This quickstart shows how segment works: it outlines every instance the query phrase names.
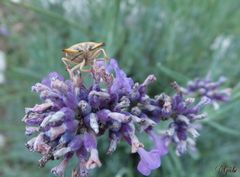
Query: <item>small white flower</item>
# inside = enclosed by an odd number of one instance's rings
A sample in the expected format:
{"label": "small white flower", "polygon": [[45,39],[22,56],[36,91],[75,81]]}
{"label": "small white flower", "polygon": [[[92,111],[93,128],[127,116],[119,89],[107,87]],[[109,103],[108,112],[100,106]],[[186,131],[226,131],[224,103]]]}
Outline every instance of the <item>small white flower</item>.
{"label": "small white flower", "polygon": [[214,41],[210,48],[213,50],[217,50],[219,51],[219,55],[222,56],[223,56],[230,46],[232,41],[232,37],[230,36],[223,36],[221,35],[217,37]]}

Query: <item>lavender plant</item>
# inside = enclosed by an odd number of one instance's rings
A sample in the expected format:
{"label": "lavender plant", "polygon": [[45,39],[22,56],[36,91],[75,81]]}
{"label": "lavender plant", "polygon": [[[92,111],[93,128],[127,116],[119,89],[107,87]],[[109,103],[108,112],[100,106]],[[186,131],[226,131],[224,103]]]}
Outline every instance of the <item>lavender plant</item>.
{"label": "lavender plant", "polygon": [[[112,154],[116,149],[121,140],[127,142],[131,148],[131,153],[137,153],[140,159],[137,168],[140,173],[147,176],[154,170],[161,166],[161,160],[168,152],[170,145],[175,147],[177,155],[181,155],[186,152],[196,150],[195,141],[202,124],[197,121],[206,117],[206,113],[203,112],[203,108],[215,98],[207,95],[203,94],[201,99],[195,104],[194,98],[188,96],[175,81],[172,86],[176,93],[172,96],[162,93],[151,98],[147,92],[148,86],[156,80],[155,75],[149,75],[143,83],[134,82],[119,66],[116,60],[111,59],[108,65],[102,61],[97,61],[93,66],[90,74],[82,76],[79,70],[70,75],[70,80],[66,80],[59,74],[55,72],[51,73],[39,83],[35,84],[31,89],[40,95],[42,103],[38,104],[31,108],[26,108],[26,114],[23,120],[26,125],[26,135],[33,135],[35,136],[26,143],[26,147],[31,151],[40,153],[42,157],[39,161],[40,167],[44,167],[49,160],[55,160],[62,159],[62,162],[51,170],[53,174],[63,177],[69,162],[75,155],[78,159],[78,163],[72,171],[72,177],[87,177],[90,170],[102,165],[98,154],[97,141],[98,137],[108,134],[109,140],[109,146],[107,150],[107,154]],[[140,134],[146,133],[153,143],[152,149],[144,149],[144,144],[137,138],[137,133]],[[161,124],[164,121],[169,121],[168,129],[159,131],[155,128],[157,124]],[[203,82],[202,86],[218,89],[208,82],[208,83]],[[91,78],[91,86],[86,86],[85,80]],[[194,86],[190,84],[189,91],[195,91]],[[214,101],[224,101],[227,99],[217,99]]]}
{"label": "lavender plant", "polygon": [[201,97],[203,96],[207,97],[211,100],[211,104],[213,105],[215,109],[218,109],[219,107],[219,102],[225,102],[229,100],[230,98],[231,93],[231,89],[229,88],[227,88],[221,89],[221,86],[225,83],[227,79],[223,76],[218,79],[218,81],[214,82],[210,79],[210,74],[203,78],[204,79],[197,78],[192,81],[189,81],[186,90],[185,90],[187,94],[192,95],[197,95]]}

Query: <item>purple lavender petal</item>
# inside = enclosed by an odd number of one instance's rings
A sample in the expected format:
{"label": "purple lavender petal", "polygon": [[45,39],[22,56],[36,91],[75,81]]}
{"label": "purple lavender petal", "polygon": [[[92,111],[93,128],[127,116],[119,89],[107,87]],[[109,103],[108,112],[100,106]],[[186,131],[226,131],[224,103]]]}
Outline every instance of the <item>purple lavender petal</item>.
{"label": "purple lavender petal", "polygon": [[62,76],[56,72],[53,72],[49,73],[49,75],[47,77],[42,80],[42,84],[43,84],[49,87],[51,86],[51,81],[54,80],[58,79],[59,80],[64,81],[64,77]]}
{"label": "purple lavender petal", "polygon": [[105,122],[109,120],[108,113],[109,115],[110,111],[106,109],[104,109],[102,110],[97,112],[97,116],[100,121]]}
{"label": "purple lavender petal", "polygon": [[149,176],[150,175],[152,170],[149,168],[148,169],[148,165],[143,161],[140,161],[138,164],[137,168],[139,172],[146,176]]}
{"label": "purple lavender petal", "polygon": [[149,175],[151,171],[152,170],[153,170],[160,167],[161,163],[160,158],[158,151],[154,150],[153,150],[149,152],[142,148],[139,148],[138,151],[137,151],[140,156],[140,161],[138,165],[138,170],[144,175]]}
{"label": "purple lavender petal", "polygon": [[126,94],[130,92],[131,92],[133,84],[133,80],[132,79],[127,77],[125,72],[119,68],[117,61],[113,59],[111,59],[109,65],[107,67],[107,71],[110,72],[114,71],[116,76],[110,89],[111,93],[115,93],[116,92],[120,94]]}
{"label": "purple lavender petal", "polygon": [[97,144],[95,135],[94,135],[91,133],[85,132],[83,138],[85,148],[89,151],[91,149],[96,149],[97,148]]}
{"label": "purple lavender petal", "polygon": [[168,152],[168,146],[170,142],[169,137],[162,135],[161,136],[156,134],[153,130],[149,130],[151,131],[148,131],[149,136],[150,135],[154,142],[155,146],[155,148],[159,151],[159,155],[162,156],[167,154]]}
{"label": "purple lavender petal", "polygon": [[83,143],[83,141],[80,135],[77,135],[77,137],[76,135],[68,145],[71,149],[73,151],[77,151],[79,148],[80,150],[80,148]]}

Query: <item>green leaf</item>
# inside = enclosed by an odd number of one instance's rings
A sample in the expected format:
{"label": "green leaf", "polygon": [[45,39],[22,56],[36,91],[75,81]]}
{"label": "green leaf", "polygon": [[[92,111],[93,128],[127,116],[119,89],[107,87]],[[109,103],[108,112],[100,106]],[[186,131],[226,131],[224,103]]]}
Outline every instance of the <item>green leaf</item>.
{"label": "green leaf", "polygon": [[189,79],[180,73],[177,72],[172,70],[169,68],[165,66],[160,63],[157,63],[157,68],[166,75],[176,81],[182,83],[186,83]]}
{"label": "green leaf", "polygon": [[[53,18],[51,19],[56,20],[66,24],[67,25],[71,25],[72,27],[76,27],[80,30],[85,32],[86,35],[88,32],[87,30],[82,27],[85,25],[81,25],[73,20],[64,18],[64,16],[50,11],[42,8],[40,8],[36,6],[34,6],[29,3],[28,3],[21,2],[17,4],[22,7],[33,11],[37,13],[45,15],[48,18]],[[10,3],[14,5],[16,5],[15,3],[7,0],[3,1],[6,3]]]}
{"label": "green leaf", "polygon": [[[219,115],[222,115],[228,112],[235,107],[239,105],[240,101],[239,99],[240,95],[240,94],[235,95],[232,99],[232,102],[228,103],[229,104],[225,103],[224,106],[220,107],[222,108],[218,110],[213,112],[210,112],[209,117],[207,119],[203,119],[202,122],[208,122],[216,119],[220,120],[224,118],[224,116],[219,117],[221,116]],[[226,115],[225,117],[227,117]]]}
{"label": "green leaf", "polygon": [[229,128],[225,126],[221,125],[218,123],[211,121],[207,122],[204,123],[208,125],[213,128],[214,128],[222,133],[234,136],[238,136],[238,137],[240,136],[240,132],[231,128]]}
{"label": "green leaf", "polygon": [[15,73],[23,75],[23,76],[32,77],[35,79],[39,79],[38,80],[42,78],[40,74],[35,71],[34,71],[30,69],[18,67],[12,67],[12,72],[16,72]]}

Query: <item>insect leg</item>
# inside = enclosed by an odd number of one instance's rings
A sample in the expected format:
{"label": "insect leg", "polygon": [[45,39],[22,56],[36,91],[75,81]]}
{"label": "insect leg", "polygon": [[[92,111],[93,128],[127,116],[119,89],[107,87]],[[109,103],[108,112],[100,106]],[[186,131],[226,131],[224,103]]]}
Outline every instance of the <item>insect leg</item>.
{"label": "insect leg", "polygon": [[104,49],[102,49],[98,50],[102,52],[104,56],[105,62],[109,61],[110,59],[106,53]]}
{"label": "insect leg", "polygon": [[104,56],[104,60],[107,61],[109,61],[109,58],[104,49],[100,49],[96,51],[89,56],[92,58],[97,58],[98,55],[102,52]]}
{"label": "insect leg", "polygon": [[62,58],[62,62],[65,64],[66,68],[66,69],[68,72],[71,78],[73,77],[73,74],[70,67],[70,63],[73,63],[66,58]]}
{"label": "insect leg", "polygon": [[69,61],[67,58],[63,58],[61,59],[62,61],[65,65],[68,70],[70,68]]}
{"label": "insect leg", "polygon": [[80,67],[83,62],[84,64],[85,59],[84,61],[76,65],[72,68],[71,67],[71,72],[73,72]]}
{"label": "insect leg", "polygon": [[80,67],[80,71],[87,72],[91,72],[91,69],[83,69],[84,65],[85,67],[86,60],[84,60],[77,66]]}
{"label": "insect leg", "polygon": [[88,69],[83,69],[84,65],[85,67],[86,62],[84,59],[82,62],[76,65],[72,68],[71,68],[70,72],[73,73],[78,69],[80,69],[80,71],[84,72],[88,72],[92,71]]}
{"label": "insect leg", "polygon": [[94,59],[99,55],[101,51],[99,50],[94,51],[96,52],[91,53],[89,57],[91,58],[95,58]]}

